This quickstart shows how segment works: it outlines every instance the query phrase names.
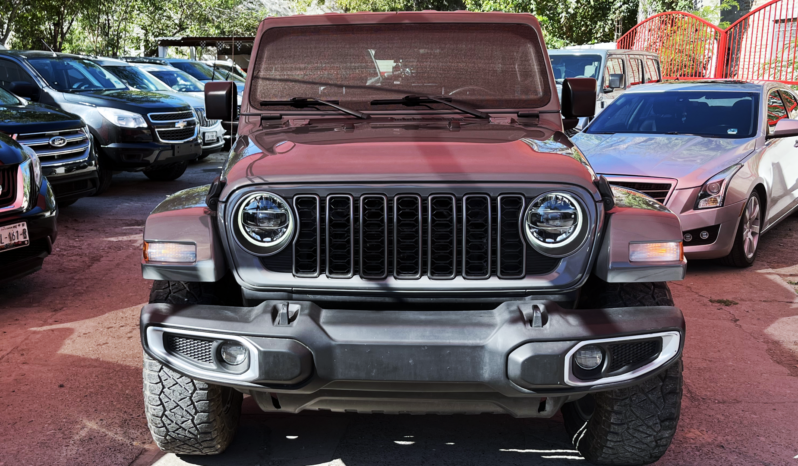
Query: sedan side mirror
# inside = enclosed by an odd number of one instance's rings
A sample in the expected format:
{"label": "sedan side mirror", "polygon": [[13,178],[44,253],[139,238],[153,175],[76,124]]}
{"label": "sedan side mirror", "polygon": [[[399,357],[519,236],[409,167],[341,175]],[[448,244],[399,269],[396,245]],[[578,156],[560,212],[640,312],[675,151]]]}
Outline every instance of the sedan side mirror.
{"label": "sedan side mirror", "polygon": [[206,82],[204,89],[206,112],[207,118],[211,120],[221,120],[225,122],[233,122],[238,118],[237,95],[237,88],[235,82],[225,81],[220,82]]}
{"label": "sedan side mirror", "polygon": [[623,86],[623,74],[610,74],[609,77],[609,88],[614,89],[622,88]]}
{"label": "sedan side mirror", "polygon": [[33,84],[28,82],[20,81],[16,81],[10,83],[7,89],[8,91],[21,97],[27,98],[32,100],[37,101],[39,97],[39,88]]}
{"label": "sedan side mirror", "polygon": [[562,114],[565,119],[569,119],[583,117],[593,117],[596,109],[597,90],[597,81],[593,78],[568,78],[563,81],[562,88]]}
{"label": "sedan side mirror", "polygon": [[767,137],[768,138],[778,138],[792,136],[798,136],[798,120],[792,119],[783,119],[779,120],[773,129]]}

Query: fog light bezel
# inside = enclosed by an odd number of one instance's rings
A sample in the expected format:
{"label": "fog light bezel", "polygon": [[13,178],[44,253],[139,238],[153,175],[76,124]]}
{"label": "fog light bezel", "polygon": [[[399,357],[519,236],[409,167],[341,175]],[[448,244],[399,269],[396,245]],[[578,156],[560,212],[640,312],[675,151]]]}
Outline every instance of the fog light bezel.
{"label": "fog light bezel", "polygon": [[[586,345],[578,349],[574,354],[574,361],[577,366],[586,371],[592,371],[601,367],[605,363],[606,359],[602,348],[596,345]],[[579,352],[594,348],[598,351],[599,355],[598,363],[592,367],[586,367],[579,363]]]}
{"label": "fog light bezel", "polygon": [[[241,344],[237,341],[231,341],[227,340],[219,343],[218,348],[218,355],[219,363],[225,367],[230,366],[238,369],[249,360],[249,351],[247,347]],[[225,346],[237,346],[244,349],[243,359],[239,362],[231,362],[226,359],[224,353]]]}

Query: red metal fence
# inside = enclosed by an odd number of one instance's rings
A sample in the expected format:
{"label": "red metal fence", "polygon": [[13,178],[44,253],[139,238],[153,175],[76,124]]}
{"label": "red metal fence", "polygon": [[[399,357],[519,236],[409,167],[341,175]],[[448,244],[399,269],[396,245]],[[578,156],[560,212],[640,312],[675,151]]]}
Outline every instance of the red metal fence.
{"label": "red metal fence", "polygon": [[796,53],[798,49],[798,33],[796,26],[798,19],[798,0],[774,0],[753,10],[724,30],[692,14],[681,12],[668,12],[653,16],[638,24],[617,41],[617,48],[656,52],[660,56],[663,78],[670,79],[725,78],[747,80],[769,80],[798,85],[796,69]]}

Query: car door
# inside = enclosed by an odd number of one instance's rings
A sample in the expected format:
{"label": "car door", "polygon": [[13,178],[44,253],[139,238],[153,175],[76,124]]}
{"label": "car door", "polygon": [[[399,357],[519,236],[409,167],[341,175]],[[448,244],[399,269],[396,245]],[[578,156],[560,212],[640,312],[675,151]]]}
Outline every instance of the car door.
{"label": "car door", "polygon": [[[773,224],[795,206],[798,192],[798,139],[795,135],[786,137],[766,139],[765,148],[760,166],[760,173],[769,183],[770,198],[766,215],[766,226]],[[798,103],[794,95],[784,90],[771,89],[765,100],[767,134],[772,134],[778,121],[788,118],[798,119]]]}

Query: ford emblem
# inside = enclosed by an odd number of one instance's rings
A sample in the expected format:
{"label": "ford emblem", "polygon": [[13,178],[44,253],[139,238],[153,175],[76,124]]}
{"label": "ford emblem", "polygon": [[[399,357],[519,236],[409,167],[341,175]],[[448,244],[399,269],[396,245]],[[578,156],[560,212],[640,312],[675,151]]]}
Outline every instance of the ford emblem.
{"label": "ford emblem", "polygon": [[63,137],[57,136],[50,139],[49,143],[51,146],[59,148],[64,146],[67,144],[67,140]]}
{"label": "ford emblem", "polygon": [[183,121],[176,122],[175,125],[176,128],[185,128],[187,125],[187,121],[185,120],[181,120]]}

